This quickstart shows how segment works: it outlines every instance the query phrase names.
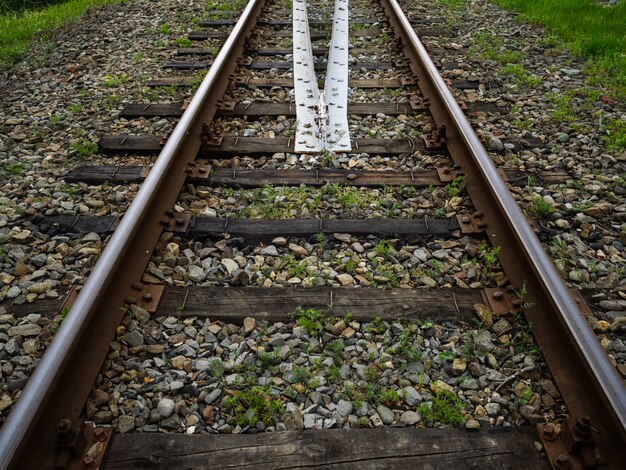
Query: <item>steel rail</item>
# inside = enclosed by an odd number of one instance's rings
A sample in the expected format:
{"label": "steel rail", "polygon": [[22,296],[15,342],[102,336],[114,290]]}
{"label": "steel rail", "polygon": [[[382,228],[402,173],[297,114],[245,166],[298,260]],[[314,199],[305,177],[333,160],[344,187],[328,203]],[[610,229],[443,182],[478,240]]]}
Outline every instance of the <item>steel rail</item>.
{"label": "steel rail", "polygon": [[407,18],[396,0],[381,0],[395,32],[401,39],[412,70],[418,76],[420,91],[431,101],[430,110],[437,124],[446,126],[447,146],[454,161],[461,165],[466,175],[466,186],[476,208],[483,213],[487,232],[493,245],[501,247],[499,258],[508,277],[516,287],[527,286],[526,300],[533,303],[532,307],[524,310],[526,318],[533,324],[535,337],[571,414],[576,417],[588,414],[598,432],[593,436],[605,458],[617,467],[623,454],[623,445],[626,441],[626,388],[560,276],[498,172],[461,109],[436,68]]}
{"label": "steel rail", "polygon": [[244,41],[254,26],[264,4],[265,0],[250,0],[159,156],[153,167],[111,238],[66,318],[49,346],[3,426],[0,433],[0,468],[55,468],[56,424],[63,418],[78,418],[108,350],[109,345],[124,314],[122,308],[133,282],[140,279],[163,229],[160,223],[167,210],[171,209],[185,181],[185,166],[194,159],[201,144],[202,124],[211,120],[216,111],[217,101],[224,94],[229,82],[229,74],[233,72],[244,49]]}

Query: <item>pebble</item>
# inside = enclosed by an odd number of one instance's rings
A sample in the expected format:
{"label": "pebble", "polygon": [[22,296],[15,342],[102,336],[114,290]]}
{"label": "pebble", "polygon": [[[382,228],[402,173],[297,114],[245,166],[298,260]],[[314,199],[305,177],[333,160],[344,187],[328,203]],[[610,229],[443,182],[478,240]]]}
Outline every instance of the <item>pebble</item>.
{"label": "pebble", "polygon": [[162,418],[166,418],[168,417],[173,413],[175,404],[173,400],[169,399],[161,399],[159,402],[157,407],[159,414]]}
{"label": "pebble", "polygon": [[376,408],[376,412],[377,412],[382,422],[386,425],[390,425],[394,422],[395,418],[394,414],[390,409],[383,405],[378,405]]}

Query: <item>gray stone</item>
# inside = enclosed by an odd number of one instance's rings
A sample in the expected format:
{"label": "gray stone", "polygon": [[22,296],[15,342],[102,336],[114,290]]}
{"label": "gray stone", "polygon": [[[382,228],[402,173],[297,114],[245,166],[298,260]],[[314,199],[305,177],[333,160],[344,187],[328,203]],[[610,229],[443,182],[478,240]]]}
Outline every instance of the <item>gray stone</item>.
{"label": "gray stone", "polygon": [[352,413],[353,409],[353,405],[351,402],[341,399],[337,405],[337,412],[339,416],[343,417],[347,416]]}
{"label": "gray stone", "polygon": [[401,422],[409,425],[413,425],[420,421],[421,419],[421,415],[416,412],[412,411],[406,411],[401,414],[400,419]]}
{"label": "gray stone", "polygon": [[490,332],[486,330],[480,330],[474,337],[474,343],[475,347],[478,351],[483,353],[490,352],[495,348],[494,344],[492,342],[492,338]]}
{"label": "gray stone", "polygon": [[222,390],[218,388],[213,390],[205,397],[204,401],[208,404],[212,404],[215,400],[219,398],[222,392]]}
{"label": "gray stone", "polygon": [[35,336],[39,334],[42,328],[39,325],[30,323],[18,325],[11,327],[8,331],[8,335],[12,337],[17,335],[28,336]]}
{"label": "gray stone", "polygon": [[170,416],[174,411],[175,403],[173,400],[166,398],[159,400],[157,407],[159,414],[162,418],[166,418]]}
{"label": "gray stone", "polygon": [[383,405],[378,405],[376,409],[376,410],[382,421],[385,425],[389,425],[393,423],[394,421],[394,413],[388,408]]}
{"label": "gray stone", "polygon": [[319,415],[312,413],[305,413],[303,416],[303,424],[305,429],[314,429],[316,426],[316,422],[319,417]]}
{"label": "gray stone", "polygon": [[273,245],[268,245],[268,246],[260,250],[260,254],[264,256],[279,256],[279,254],[277,248]]}
{"label": "gray stone", "polygon": [[135,330],[128,333],[120,337],[120,340],[127,344],[131,347],[135,347],[144,344],[144,340],[143,335],[139,332]]}
{"label": "gray stone", "polygon": [[500,139],[492,136],[489,140],[489,144],[488,148],[492,151],[499,152],[503,151],[505,147]]}
{"label": "gray stone", "polygon": [[193,282],[201,282],[205,280],[206,276],[204,271],[201,267],[193,265],[191,265],[188,270],[189,274],[189,279]]}
{"label": "gray stone", "polygon": [[160,424],[160,426],[166,429],[171,430],[175,430],[179,428],[181,421],[180,417],[176,414],[172,414],[167,418],[163,419]]}
{"label": "gray stone", "polygon": [[487,412],[488,415],[493,417],[497,415],[500,410],[500,405],[497,403],[487,403],[484,407]]}
{"label": "gray stone", "polygon": [[423,400],[422,396],[417,391],[414,387],[410,386],[404,388],[404,399],[408,406],[414,406]]}
{"label": "gray stone", "polygon": [[511,324],[505,319],[501,319],[495,323],[492,327],[492,329],[495,334],[499,336],[503,334],[511,329]]}
{"label": "gray stone", "polygon": [[119,433],[125,433],[129,432],[133,430],[135,426],[135,416],[123,415],[118,418],[117,428]]}
{"label": "gray stone", "polygon": [[333,237],[338,240],[346,243],[350,243],[352,239],[351,235],[347,234],[339,233],[333,233]]}

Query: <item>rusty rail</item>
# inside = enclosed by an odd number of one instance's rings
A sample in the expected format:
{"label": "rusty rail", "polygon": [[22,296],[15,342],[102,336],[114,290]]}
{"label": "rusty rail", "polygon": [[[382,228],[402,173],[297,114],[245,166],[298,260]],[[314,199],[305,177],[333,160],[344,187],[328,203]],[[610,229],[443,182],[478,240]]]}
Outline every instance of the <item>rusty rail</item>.
{"label": "rusty rail", "polygon": [[535,336],[571,414],[575,417],[590,416],[594,427],[599,431],[593,437],[608,461],[617,467],[623,454],[621,446],[626,440],[626,388],[561,278],[505,184],[458,104],[446,85],[396,0],[381,0],[395,32],[401,39],[412,70],[419,77],[419,86],[424,96],[430,99],[430,110],[437,124],[444,125],[448,149],[454,161],[464,169],[466,176],[466,187],[477,210],[483,213],[486,230],[493,245],[500,246],[499,257],[507,276],[515,287],[526,286],[527,294],[524,300],[534,305],[524,311],[527,318],[533,324]]}
{"label": "rusty rail", "polygon": [[234,71],[237,59],[243,52],[245,39],[254,26],[264,4],[264,0],[250,0],[189,105],[160,154],[154,166],[106,247],[72,308],[30,379],[19,399],[2,428],[0,436],[0,468],[55,468],[56,426],[62,418],[75,419],[79,417],[123,314],[122,305],[131,291],[132,283],[140,280],[146,265],[168,219],[166,212],[172,208],[187,176],[184,171],[188,162],[193,160],[201,144],[202,124],[213,119],[218,101],[228,86],[230,73]]}

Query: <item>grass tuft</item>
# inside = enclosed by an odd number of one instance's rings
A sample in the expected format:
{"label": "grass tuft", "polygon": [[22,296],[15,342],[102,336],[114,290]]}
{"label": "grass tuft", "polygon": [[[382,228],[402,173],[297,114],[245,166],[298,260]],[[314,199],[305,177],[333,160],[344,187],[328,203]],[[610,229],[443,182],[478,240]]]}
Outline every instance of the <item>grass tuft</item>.
{"label": "grass tuft", "polygon": [[[626,19],[626,2],[622,1],[612,6],[605,6],[596,0],[494,0],[499,6],[521,13],[521,19],[544,26],[548,32],[560,38],[573,53],[589,59],[592,67],[603,82],[611,88],[614,95],[619,98],[626,98]],[[550,37],[553,43],[555,38]]]}
{"label": "grass tuft", "polygon": [[37,39],[45,43],[52,31],[74,21],[89,9],[111,4],[121,3],[127,0],[71,0],[63,3],[48,6],[38,10],[26,10],[15,12],[7,12],[0,15],[0,70],[7,68],[13,64],[23,56]]}

